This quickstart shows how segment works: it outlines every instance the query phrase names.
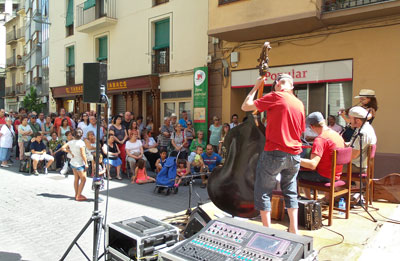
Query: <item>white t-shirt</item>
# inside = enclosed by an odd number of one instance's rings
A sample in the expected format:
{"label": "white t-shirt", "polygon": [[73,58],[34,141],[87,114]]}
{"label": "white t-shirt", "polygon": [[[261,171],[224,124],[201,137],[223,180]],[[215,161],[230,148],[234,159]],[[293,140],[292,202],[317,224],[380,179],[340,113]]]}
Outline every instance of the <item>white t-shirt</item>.
{"label": "white t-shirt", "polygon": [[[363,133],[362,140],[362,147],[363,145],[362,152],[362,157],[363,163],[362,161],[363,168],[367,168],[367,163],[368,145],[372,145],[377,143],[377,138],[374,130],[370,123],[366,122],[362,128],[361,131],[362,135]],[[360,136],[357,136],[355,142],[354,140],[354,145],[353,149],[358,150],[360,150]],[[360,158],[358,155],[358,157],[352,160],[352,162],[355,166],[360,167]]]}
{"label": "white t-shirt", "polygon": [[73,155],[70,162],[72,166],[76,167],[80,167],[85,165],[85,163],[81,155],[81,150],[80,150],[82,147],[85,148],[85,144],[84,141],[80,140],[74,140],[76,139],[72,140],[67,143]]}
{"label": "white t-shirt", "polygon": [[3,148],[12,148],[13,140],[14,131],[11,125],[10,129],[5,123],[1,128],[0,132],[2,135],[0,138],[0,147]]}
{"label": "white t-shirt", "polygon": [[142,142],[139,140],[137,140],[137,141],[133,143],[134,142],[128,141],[126,142],[125,147],[126,151],[130,153],[130,154],[134,154],[136,152],[140,153],[141,152],[140,148],[142,147]]}

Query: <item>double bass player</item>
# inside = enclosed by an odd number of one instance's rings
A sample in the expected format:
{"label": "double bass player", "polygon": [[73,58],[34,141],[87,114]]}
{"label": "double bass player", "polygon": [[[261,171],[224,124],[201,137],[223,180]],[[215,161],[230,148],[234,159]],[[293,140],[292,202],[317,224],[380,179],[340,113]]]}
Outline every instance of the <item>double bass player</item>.
{"label": "double bass player", "polygon": [[258,78],[255,85],[246,98],[241,107],[243,111],[252,111],[257,110],[260,112],[267,111],[267,125],[265,133],[266,139],[264,150],[261,155],[257,164],[254,191],[254,204],[256,209],[260,211],[262,222],[264,226],[269,227],[271,223],[271,200],[272,192],[277,183],[276,176],[281,173],[281,187],[290,220],[289,232],[298,234],[297,215],[298,215],[297,186],[296,179],[300,166],[300,154],[302,150],[301,135],[305,129],[305,112],[303,103],[293,94],[293,78],[287,74],[280,74],[275,81],[273,85],[273,91],[254,101],[255,94],[260,87],[263,86],[264,77]]}

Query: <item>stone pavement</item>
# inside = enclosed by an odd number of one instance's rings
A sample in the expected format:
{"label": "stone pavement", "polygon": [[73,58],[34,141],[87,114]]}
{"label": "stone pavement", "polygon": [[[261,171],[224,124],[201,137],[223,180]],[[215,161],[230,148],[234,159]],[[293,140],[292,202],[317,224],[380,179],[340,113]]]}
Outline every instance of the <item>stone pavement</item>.
{"label": "stone pavement", "polygon": [[[30,260],[47,261],[59,260],[71,242],[91,216],[94,206],[94,194],[91,188],[92,179],[88,178],[83,194],[88,198],[89,202],[78,202],[74,200],[73,175],[65,177],[56,173],[37,176],[19,173],[16,162],[12,168],[0,168],[0,261]],[[110,191],[107,224],[143,215],[159,219],[187,209],[188,205],[188,187],[181,186],[178,193],[167,196],[153,192],[154,184],[137,185],[132,183],[125,177],[121,182],[114,179],[110,181]],[[92,258],[93,226],[90,226],[79,241],[80,246],[84,249],[87,255]],[[199,188],[200,182],[198,181],[193,186],[194,190],[198,195],[194,194],[192,198],[192,207],[198,202],[200,196],[203,201],[208,200],[207,190]],[[66,260],[86,260],[75,245]],[[100,209],[103,215],[105,214],[105,189],[100,193],[103,200],[100,204]],[[104,238],[104,234],[102,234],[102,244]]]}

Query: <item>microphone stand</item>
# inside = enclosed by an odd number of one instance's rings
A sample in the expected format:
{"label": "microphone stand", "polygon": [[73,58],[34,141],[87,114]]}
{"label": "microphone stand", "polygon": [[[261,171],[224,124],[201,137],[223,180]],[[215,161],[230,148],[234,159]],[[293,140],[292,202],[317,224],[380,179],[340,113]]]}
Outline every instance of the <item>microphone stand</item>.
{"label": "microphone stand", "polygon": [[[364,205],[363,200],[362,192],[363,192],[362,178],[363,156],[363,143],[362,139],[363,137],[363,133],[361,133],[361,130],[364,125],[367,121],[370,112],[368,109],[368,112],[363,122],[356,135],[352,136],[354,137],[350,146],[351,147],[353,148],[356,140],[357,136],[359,137],[360,157],[359,156],[360,165],[360,169],[359,178],[360,182],[359,187],[359,199],[357,204],[362,208],[363,208],[366,213],[370,216],[373,222],[378,222],[366,208]],[[366,204],[368,204],[368,200],[367,198]],[[368,183],[367,186],[369,185]]]}

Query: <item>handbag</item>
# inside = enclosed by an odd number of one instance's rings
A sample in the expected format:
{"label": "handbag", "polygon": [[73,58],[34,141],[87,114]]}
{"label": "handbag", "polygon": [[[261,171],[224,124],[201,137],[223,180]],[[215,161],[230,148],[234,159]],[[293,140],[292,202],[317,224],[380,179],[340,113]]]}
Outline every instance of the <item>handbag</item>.
{"label": "handbag", "polygon": [[15,134],[10,128],[8,125],[6,125],[12,135],[13,142],[12,143],[12,148],[17,145],[16,135]]}

